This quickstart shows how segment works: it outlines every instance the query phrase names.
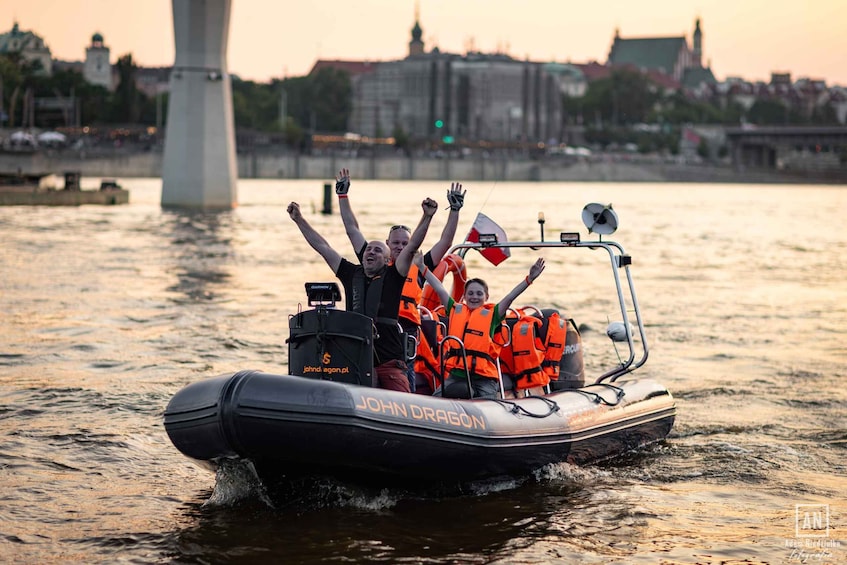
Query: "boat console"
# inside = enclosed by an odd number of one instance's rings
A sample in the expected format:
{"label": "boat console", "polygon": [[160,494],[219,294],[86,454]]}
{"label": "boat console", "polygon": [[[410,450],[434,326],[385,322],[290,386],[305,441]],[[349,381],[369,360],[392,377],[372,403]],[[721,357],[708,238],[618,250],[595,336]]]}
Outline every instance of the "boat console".
{"label": "boat console", "polygon": [[289,374],[315,379],[334,381],[365,386],[376,386],[372,352],[375,330],[371,318],[357,313],[336,309],[335,305],[342,297],[336,282],[318,283],[305,283],[310,310],[300,311],[289,317],[290,334],[287,341],[289,348]]}

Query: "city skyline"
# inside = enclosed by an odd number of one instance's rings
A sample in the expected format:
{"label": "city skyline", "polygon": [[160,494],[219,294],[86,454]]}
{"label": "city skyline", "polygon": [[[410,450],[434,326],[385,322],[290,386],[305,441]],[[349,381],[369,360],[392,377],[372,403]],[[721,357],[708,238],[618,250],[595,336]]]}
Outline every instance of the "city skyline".
{"label": "city skyline", "polygon": [[[841,30],[847,15],[847,3],[842,0],[819,0],[777,5],[768,0],[701,0],[692,4],[669,0],[644,0],[636,4],[621,0],[597,0],[585,6],[546,0],[419,0],[420,22],[427,51],[436,46],[442,51],[464,54],[469,50],[506,53],[518,59],[583,63],[593,61],[605,63],[616,29],[623,38],[685,36],[690,45],[695,19],[700,18],[704,36],[703,65],[710,65],[718,81],[734,75],[752,81],[769,81],[771,72],[790,72],[793,80],[804,77],[826,80],[827,84],[847,86],[847,67],[839,60],[847,45]],[[407,56],[411,30],[415,20],[415,0],[364,0],[356,4],[334,0],[289,6],[275,0],[232,0],[228,53],[228,70],[246,80],[266,82],[273,78],[306,75],[318,59],[368,60],[373,61],[398,59]],[[16,21],[22,30],[32,31],[43,38],[55,59],[82,60],[93,33],[100,32],[111,51],[112,62],[129,52],[138,66],[171,66],[174,58],[172,0],[150,0],[132,4],[102,0],[31,0],[24,4],[0,4],[0,31],[9,31]]]}

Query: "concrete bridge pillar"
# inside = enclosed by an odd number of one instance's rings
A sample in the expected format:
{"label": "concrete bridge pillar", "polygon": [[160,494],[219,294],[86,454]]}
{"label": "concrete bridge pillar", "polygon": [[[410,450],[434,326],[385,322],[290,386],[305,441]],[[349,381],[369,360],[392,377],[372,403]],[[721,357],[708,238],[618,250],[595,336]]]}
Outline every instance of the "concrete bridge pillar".
{"label": "concrete bridge pillar", "polygon": [[163,167],[162,206],[210,209],[230,209],[237,206],[237,173],[231,88],[226,58],[231,0],[172,0],[175,41],[175,62],[171,73]]}

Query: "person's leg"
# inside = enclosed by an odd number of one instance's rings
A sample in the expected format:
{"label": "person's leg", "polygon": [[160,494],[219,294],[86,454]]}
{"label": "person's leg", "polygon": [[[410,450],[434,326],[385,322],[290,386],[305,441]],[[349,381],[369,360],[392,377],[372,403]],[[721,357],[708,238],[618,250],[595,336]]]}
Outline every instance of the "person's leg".
{"label": "person's leg", "polygon": [[449,375],[445,380],[442,393],[445,398],[469,398],[468,382],[466,377],[461,377],[453,375]]}
{"label": "person's leg", "polygon": [[375,371],[378,379],[379,388],[404,392],[410,392],[409,381],[406,369],[406,365],[404,362],[395,360],[384,363],[376,367]]}
{"label": "person's leg", "polygon": [[411,391],[416,394],[428,395],[432,395],[433,391],[427,379],[423,374],[415,373],[416,380],[414,390]]}
{"label": "person's leg", "polygon": [[516,389],[514,381],[511,376],[507,374],[502,375],[503,380],[504,398],[517,398]]}
{"label": "person's leg", "polygon": [[407,365],[407,377],[409,381],[409,388],[412,393],[416,392],[416,375],[412,362]]}
{"label": "person's leg", "polygon": [[499,398],[500,394],[499,383],[497,379],[487,378],[473,378],[474,393],[475,398],[494,399]]}

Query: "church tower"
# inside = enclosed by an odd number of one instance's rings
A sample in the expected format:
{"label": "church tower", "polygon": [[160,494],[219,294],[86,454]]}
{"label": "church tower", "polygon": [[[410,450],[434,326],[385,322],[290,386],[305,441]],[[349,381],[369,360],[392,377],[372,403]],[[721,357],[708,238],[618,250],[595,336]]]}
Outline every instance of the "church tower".
{"label": "church tower", "polygon": [[91,45],[86,48],[86,52],[83,73],[85,80],[90,84],[103,86],[109,91],[113,90],[112,74],[112,70],[110,62],[110,50],[104,43],[103,36],[99,33],[95,33],[91,39]]}
{"label": "church tower", "polygon": [[422,40],[422,30],[419,24],[419,1],[416,1],[415,8],[415,23],[411,33],[412,39],[409,44],[409,56],[421,55],[424,54],[424,44]]}
{"label": "church tower", "polygon": [[620,32],[619,28],[616,27],[612,45],[608,57],[608,62],[614,61],[616,53],[616,50],[621,41]]}
{"label": "church tower", "polygon": [[702,68],[702,32],[700,26],[700,19],[697,18],[693,35],[693,56],[692,67]]}

